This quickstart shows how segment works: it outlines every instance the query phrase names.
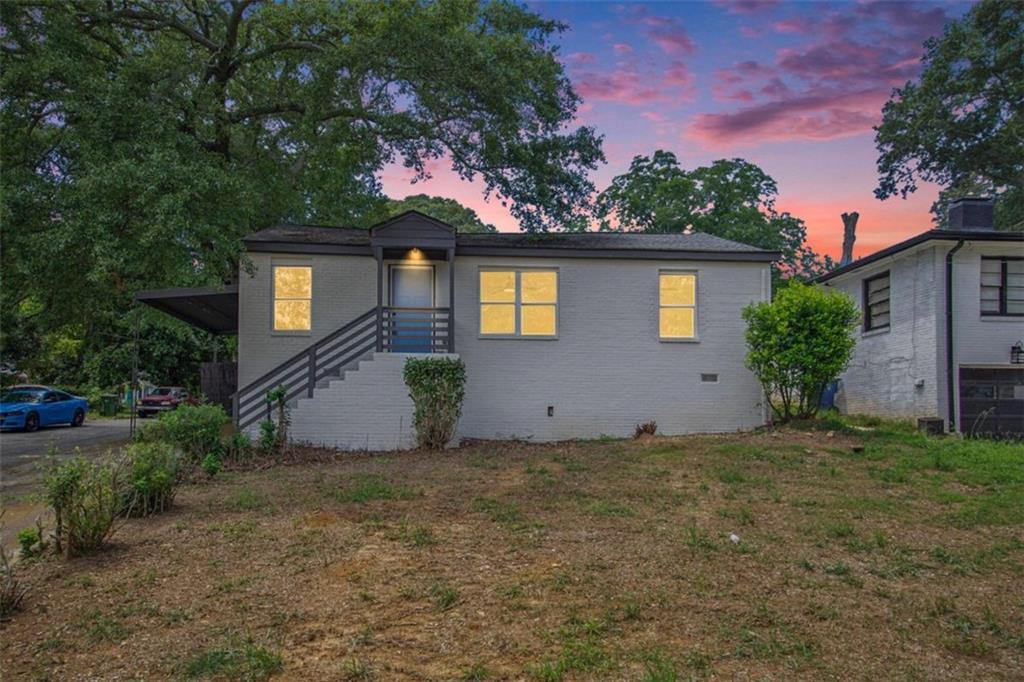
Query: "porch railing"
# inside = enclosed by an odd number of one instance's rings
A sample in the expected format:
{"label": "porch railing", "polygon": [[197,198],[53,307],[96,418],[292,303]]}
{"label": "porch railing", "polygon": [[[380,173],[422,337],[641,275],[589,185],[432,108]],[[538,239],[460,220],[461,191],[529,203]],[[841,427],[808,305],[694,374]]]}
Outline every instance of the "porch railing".
{"label": "porch railing", "polygon": [[441,353],[452,351],[450,327],[450,308],[440,308],[383,307],[381,317],[379,350],[384,352]]}
{"label": "porch railing", "polygon": [[441,353],[452,350],[450,308],[426,308],[374,307],[325,337],[289,358],[237,391],[232,397],[232,410],[236,428],[243,429],[263,418],[269,418],[271,410],[266,398],[268,391],[284,386],[287,403],[302,395],[313,397],[317,383],[330,376],[338,376],[345,369],[373,352]]}

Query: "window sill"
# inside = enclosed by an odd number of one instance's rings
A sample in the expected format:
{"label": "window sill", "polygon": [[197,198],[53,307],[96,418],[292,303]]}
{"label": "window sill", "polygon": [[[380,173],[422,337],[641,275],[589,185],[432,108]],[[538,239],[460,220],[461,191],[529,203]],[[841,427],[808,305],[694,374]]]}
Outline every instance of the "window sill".
{"label": "window sill", "polygon": [[281,331],[271,330],[271,336],[280,337],[307,337],[312,336],[312,331]]}
{"label": "window sill", "polygon": [[886,327],[882,328],[878,328],[866,331],[862,331],[861,338],[868,338],[885,334],[887,334],[891,331],[891,327]]}
{"label": "window sill", "polygon": [[528,341],[532,340],[541,341],[555,341],[559,339],[558,335],[553,336],[533,335],[506,335],[478,334],[477,338],[480,340],[513,340],[520,341],[524,340]]}
{"label": "window sill", "polygon": [[980,321],[985,322],[1012,322],[1020,324],[1024,321],[1024,315],[1020,314],[990,314],[988,315],[980,315]]}
{"label": "window sill", "polygon": [[659,337],[659,343],[668,343],[666,344],[681,343],[685,344],[692,343],[700,343],[700,337],[682,338],[665,338]]}

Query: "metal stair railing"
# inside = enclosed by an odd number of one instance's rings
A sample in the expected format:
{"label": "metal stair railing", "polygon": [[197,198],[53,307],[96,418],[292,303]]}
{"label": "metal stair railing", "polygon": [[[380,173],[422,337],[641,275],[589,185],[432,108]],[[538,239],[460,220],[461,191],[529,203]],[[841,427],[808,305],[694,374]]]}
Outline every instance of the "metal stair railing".
{"label": "metal stair railing", "polygon": [[312,397],[317,383],[325,377],[364,357],[378,347],[379,319],[378,308],[374,307],[317,342],[281,363],[234,393],[232,397],[233,418],[238,429],[244,429],[270,413],[266,398],[269,391],[280,386],[284,386],[287,403],[305,392],[308,397]]}

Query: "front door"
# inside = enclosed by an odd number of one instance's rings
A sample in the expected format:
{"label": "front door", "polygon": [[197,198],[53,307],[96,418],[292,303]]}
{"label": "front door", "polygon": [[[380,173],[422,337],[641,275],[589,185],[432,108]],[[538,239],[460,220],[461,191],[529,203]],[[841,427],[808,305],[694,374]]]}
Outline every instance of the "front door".
{"label": "front door", "polygon": [[391,348],[393,352],[418,353],[429,353],[432,349],[432,315],[424,309],[434,308],[434,267],[430,265],[392,265],[390,269],[390,304],[392,308],[409,308],[422,310],[394,311],[391,320]]}

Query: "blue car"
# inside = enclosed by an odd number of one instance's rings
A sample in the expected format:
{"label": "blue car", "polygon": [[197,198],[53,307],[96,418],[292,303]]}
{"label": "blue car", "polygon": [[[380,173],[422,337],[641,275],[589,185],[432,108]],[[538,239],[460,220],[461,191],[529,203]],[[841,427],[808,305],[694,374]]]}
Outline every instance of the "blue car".
{"label": "blue car", "polygon": [[30,432],[35,431],[42,426],[65,424],[75,427],[80,426],[84,423],[88,407],[87,401],[83,398],[43,386],[16,386],[0,395],[0,429],[20,429]]}

